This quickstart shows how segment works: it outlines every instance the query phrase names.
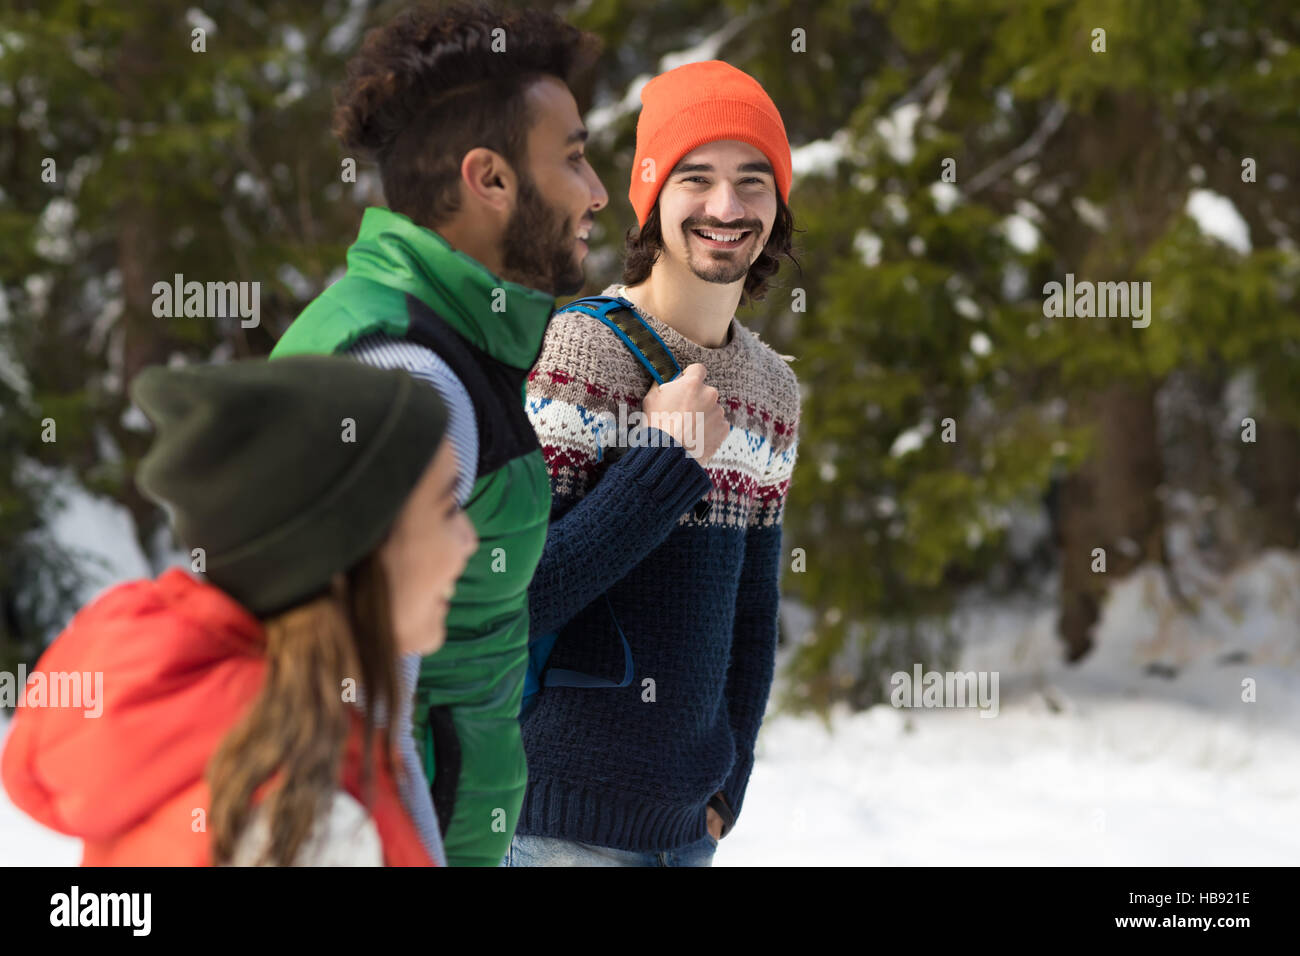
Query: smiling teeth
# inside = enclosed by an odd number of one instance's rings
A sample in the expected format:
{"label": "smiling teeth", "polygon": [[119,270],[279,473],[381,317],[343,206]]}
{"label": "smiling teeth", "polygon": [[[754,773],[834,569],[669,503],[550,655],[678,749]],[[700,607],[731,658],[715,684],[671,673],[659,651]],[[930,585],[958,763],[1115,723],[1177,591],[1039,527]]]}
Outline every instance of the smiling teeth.
{"label": "smiling teeth", "polygon": [[696,230],[701,235],[715,241],[731,242],[738,241],[745,233],[741,233],[732,235],[726,235],[703,230]]}

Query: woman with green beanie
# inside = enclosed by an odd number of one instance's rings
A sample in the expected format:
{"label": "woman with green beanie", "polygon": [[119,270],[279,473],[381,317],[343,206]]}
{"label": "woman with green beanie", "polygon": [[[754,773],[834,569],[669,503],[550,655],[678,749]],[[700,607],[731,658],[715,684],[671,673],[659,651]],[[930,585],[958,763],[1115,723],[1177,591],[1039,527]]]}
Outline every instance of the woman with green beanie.
{"label": "woman with green beanie", "polygon": [[132,397],[158,427],[155,442],[136,474],[140,490],[164,506],[198,576],[177,568],[111,588],[79,612],[37,663],[32,680],[50,681],[67,672],[103,675],[98,714],[67,707],[21,706],[13,723],[0,770],[12,801],[44,825],[85,840],[84,865],[428,865],[441,862],[441,846],[420,767],[401,755],[413,687],[401,686],[402,657],[432,653],[443,643],[450,596],[477,539],[454,494],[473,462],[459,462],[447,440],[448,410],[433,389],[400,371],[376,369],[342,357],[303,356],[270,363],[260,360],[144,371],[132,382]]}

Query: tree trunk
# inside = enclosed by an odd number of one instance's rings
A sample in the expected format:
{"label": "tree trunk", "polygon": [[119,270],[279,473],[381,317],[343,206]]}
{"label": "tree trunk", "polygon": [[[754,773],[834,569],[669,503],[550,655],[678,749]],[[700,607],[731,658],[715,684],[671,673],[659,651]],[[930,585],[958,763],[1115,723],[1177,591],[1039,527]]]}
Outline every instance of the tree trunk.
{"label": "tree trunk", "polygon": [[[127,189],[118,208],[116,264],[121,276],[123,309],[120,319],[121,352],[120,381],[124,391],[143,368],[166,362],[172,346],[165,321],[153,315],[153,285],[159,280],[171,282],[171,276],[162,274],[162,243],[169,227],[159,223],[147,190]],[[147,91],[156,65],[156,37],[141,28],[124,39],[117,62],[116,83],[131,120],[148,120],[151,108]],[[139,492],[133,480],[127,482],[119,499],[132,515],[141,547],[147,550],[149,540],[161,521],[158,507]],[[142,454],[152,439],[121,427],[119,416],[114,416],[110,429],[128,456]]]}
{"label": "tree trunk", "polygon": [[[1156,492],[1163,478],[1156,427],[1155,386],[1151,383],[1124,383],[1110,386],[1083,398],[1070,409],[1075,423],[1088,423],[1094,428],[1095,444],[1091,458],[1064,481],[1060,500],[1062,559],[1059,630],[1066,647],[1066,660],[1073,662],[1082,658],[1093,646],[1093,632],[1110,577],[1124,576],[1146,560],[1162,560],[1162,512]],[[1093,571],[1095,548],[1104,549],[1105,573]]]}
{"label": "tree trunk", "polygon": [[1255,484],[1259,507],[1264,524],[1262,542],[1264,546],[1294,549],[1300,546],[1300,510],[1296,507],[1300,494],[1300,431],[1288,423],[1275,418],[1261,416],[1257,428],[1257,439],[1254,446],[1256,467]]}

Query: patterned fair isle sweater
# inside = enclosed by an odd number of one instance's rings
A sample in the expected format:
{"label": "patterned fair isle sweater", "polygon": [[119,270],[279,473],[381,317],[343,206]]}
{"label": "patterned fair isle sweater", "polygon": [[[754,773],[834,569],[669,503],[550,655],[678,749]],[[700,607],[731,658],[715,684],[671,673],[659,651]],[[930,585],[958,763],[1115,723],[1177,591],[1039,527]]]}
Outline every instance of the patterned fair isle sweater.
{"label": "patterned fair isle sweater", "polygon": [[[642,314],[683,366],[703,362],[732,428],[706,469],[662,432],[662,447],[632,447],[614,461],[598,451],[599,415],[637,412],[653,380],[610,329],[580,312],[553,317],[538,361],[528,378],[526,407],[548,463],[554,498],[545,550],[530,589],[530,633],[561,632],[550,664],[617,680],[624,671],[615,618],[631,646],[635,670],[632,686],[621,689],[544,688],[523,730],[530,779],[517,832],[640,851],[680,848],[705,837],[707,801],[720,790],[738,818],[753,764],[754,746],[772,683],[776,645],[782,514],[795,458],[800,405],[797,378],[785,361],[734,317],[724,346],[704,349],[651,315]],[[623,286],[611,286],[604,295],[621,295]]]}

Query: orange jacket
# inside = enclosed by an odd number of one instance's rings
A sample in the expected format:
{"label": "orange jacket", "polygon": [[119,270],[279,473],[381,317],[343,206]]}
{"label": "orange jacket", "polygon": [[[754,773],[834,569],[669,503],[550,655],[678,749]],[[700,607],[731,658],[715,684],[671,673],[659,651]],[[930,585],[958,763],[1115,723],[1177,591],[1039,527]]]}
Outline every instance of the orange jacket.
{"label": "orange jacket", "polygon": [[[258,620],[224,592],[173,567],[158,577],[118,584],[80,611],[39,660],[32,673],[102,672],[102,711],[98,717],[87,716],[88,707],[18,707],[0,765],[0,776],[14,804],[47,827],[85,840],[85,866],[209,865],[211,860],[205,823],[210,796],[202,775],[214,751],[259,695],[266,669],[264,632]],[[360,789],[362,721],[355,714],[339,785],[368,809],[379,833],[387,866],[432,865],[388,772],[376,758],[368,800]]]}

